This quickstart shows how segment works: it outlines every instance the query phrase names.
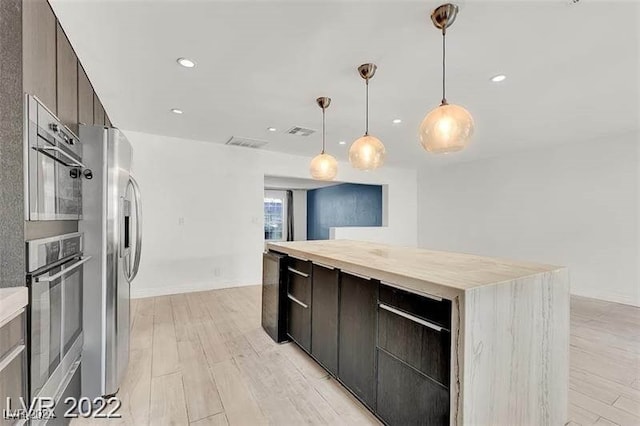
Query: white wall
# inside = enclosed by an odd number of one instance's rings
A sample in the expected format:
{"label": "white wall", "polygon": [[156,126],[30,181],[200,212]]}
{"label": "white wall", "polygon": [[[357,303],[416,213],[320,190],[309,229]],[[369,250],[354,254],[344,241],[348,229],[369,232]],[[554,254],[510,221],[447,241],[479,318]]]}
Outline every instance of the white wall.
{"label": "white wall", "polygon": [[307,238],[307,190],[293,190],[293,195],[294,237],[294,241],[305,241]]}
{"label": "white wall", "polygon": [[574,143],[491,159],[447,166],[438,170],[421,170],[419,174],[419,244],[423,247],[534,261],[569,266],[572,293],[640,306],[640,232],[638,222],[640,207],[638,134],[627,134],[620,137]]}
{"label": "white wall", "polygon": [[417,247],[417,237],[415,232],[406,231],[400,232],[393,228],[383,226],[381,227],[331,227],[329,231],[330,233],[330,239],[345,239],[367,241],[379,243],[390,244],[398,246],[413,247]]}
{"label": "white wall", "polygon": [[[140,297],[226,287],[260,284],[261,280],[261,254],[263,250],[263,196],[265,175],[307,178],[309,158],[261,150],[255,150],[129,131],[125,131],[134,149],[133,172],[141,186],[144,218],[143,228],[144,240],[140,272],[132,286],[132,297]],[[359,183],[389,184],[389,230],[400,235],[413,235],[414,245],[417,240],[417,171],[386,167],[374,172],[364,173],[353,169],[347,164],[340,162],[338,180]],[[371,229],[369,233],[386,232],[379,229]]]}

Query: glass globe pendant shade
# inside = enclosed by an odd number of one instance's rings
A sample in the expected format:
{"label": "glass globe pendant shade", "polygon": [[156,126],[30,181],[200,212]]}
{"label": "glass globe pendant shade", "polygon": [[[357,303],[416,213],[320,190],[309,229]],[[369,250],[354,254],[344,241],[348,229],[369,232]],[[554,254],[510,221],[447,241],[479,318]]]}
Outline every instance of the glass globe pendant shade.
{"label": "glass globe pendant shade", "polygon": [[419,129],[419,135],[421,144],[426,151],[437,153],[446,153],[459,151],[465,148],[469,143],[474,132],[474,122],[470,113],[464,108],[458,105],[448,104],[443,104],[430,112],[424,119]]}
{"label": "glass globe pendant shade", "polygon": [[352,143],[352,144],[349,150],[349,160],[352,166],[358,169],[366,171],[375,169],[382,166],[386,155],[386,151],[384,146],[380,140],[374,136],[368,135],[364,135]]}
{"label": "glass globe pendant shade", "polygon": [[336,177],[337,173],[337,160],[332,156],[328,154],[322,153],[312,159],[310,166],[310,173],[313,178],[317,180],[331,181]]}

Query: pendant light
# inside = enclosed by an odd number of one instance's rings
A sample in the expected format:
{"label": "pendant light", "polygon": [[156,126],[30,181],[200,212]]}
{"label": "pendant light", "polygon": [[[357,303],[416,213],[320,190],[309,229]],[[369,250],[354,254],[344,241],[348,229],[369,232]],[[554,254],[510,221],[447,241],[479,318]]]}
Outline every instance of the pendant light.
{"label": "pendant light", "polygon": [[325,111],[329,106],[331,102],[331,99],[327,97],[318,97],[315,102],[322,108],[322,150],[320,154],[313,158],[310,164],[310,171],[312,178],[318,180],[331,181],[337,176],[337,160],[332,156],[325,153]]}
{"label": "pendant light", "polygon": [[358,71],[360,75],[366,81],[366,123],[365,134],[357,140],[353,142],[349,150],[349,160],[352,166],[358,169],[367,171],[375,169],[382,166],[386,155],[385,147],[379,139],[369,134],[368,130],[369,120],[369,103],[368,99],[369,89],[369,81],[375,74],[377,67],[375,64],[369,63],[358,66]]}
{"label": "pendant light", "polygon": [[431,19],[436,28],[441,29],[442,33],[442,100],[440,106],[431,111],[424,119],[419,130],[420,142],[425,150],[435,153],[446,153],[458,151],[464,149],[469,143],[474,131],[474,123],[471,115],[465,108],[447,102],[445,94],[445,75],[446,29],[452,25],[456,18],[459,8],[453,4],[444,4],[435,9],[431,15]]}

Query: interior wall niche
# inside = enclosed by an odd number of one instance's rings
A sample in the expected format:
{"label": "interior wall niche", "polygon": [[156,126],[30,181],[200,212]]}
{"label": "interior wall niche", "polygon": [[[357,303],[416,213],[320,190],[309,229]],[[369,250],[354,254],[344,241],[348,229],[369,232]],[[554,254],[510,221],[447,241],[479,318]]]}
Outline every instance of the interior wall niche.
{"label": "interior wall niche", "polygon": [[385,192],[382,185],[371,185],[346,183],[329,187],[310,190],[307,194],[307,240],[322,240],[330,238],[330,227],[376,227],[383,226],[383,201]]}

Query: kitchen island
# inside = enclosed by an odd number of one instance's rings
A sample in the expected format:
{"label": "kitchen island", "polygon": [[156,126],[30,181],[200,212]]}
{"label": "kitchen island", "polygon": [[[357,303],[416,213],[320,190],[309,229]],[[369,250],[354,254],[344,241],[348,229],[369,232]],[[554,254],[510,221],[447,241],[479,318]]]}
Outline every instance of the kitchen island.
{"label": "kitchen island", "polygon": [[281,282],[285,289],[283,305],[287,336],[307,352],[387,424],[518,425],[564,425],[567,419],[569,336],[569,281],[567,269],[562,267],[462,254],[401,247],[359,241],[329,240],[319,241],[268,243],[269,254],[281,254],[287,267]]}

